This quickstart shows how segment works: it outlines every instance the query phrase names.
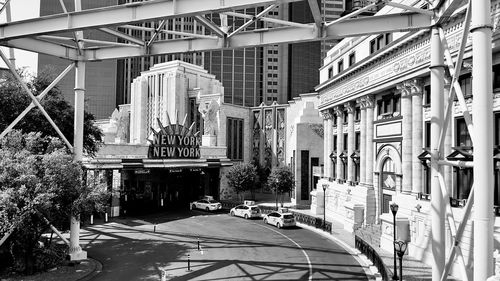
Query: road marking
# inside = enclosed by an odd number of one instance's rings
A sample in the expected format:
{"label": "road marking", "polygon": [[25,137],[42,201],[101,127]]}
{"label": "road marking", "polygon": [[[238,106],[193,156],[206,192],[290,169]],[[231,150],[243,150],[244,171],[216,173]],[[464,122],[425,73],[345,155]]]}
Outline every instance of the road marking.
{"label": "road marking", "polygon": [[311,262],[309,257],[305,250],[296,242],[295,241],[284,234],[266,225],[260,225],[262,224],[253,223],[255,224],[268,229],[274,232],[279,234],[287,239],[297,246],[302,252],[306,258],[308,264],[309,270],[309,276],[308,280],[310,281],[314,280],[312,278],[313,271]]}

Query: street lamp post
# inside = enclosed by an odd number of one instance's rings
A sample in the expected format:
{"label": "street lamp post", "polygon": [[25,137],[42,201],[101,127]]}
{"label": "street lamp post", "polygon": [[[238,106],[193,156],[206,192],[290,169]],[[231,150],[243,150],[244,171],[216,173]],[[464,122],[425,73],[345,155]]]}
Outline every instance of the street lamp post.
{"label": "street lamp post", "polygon": [[400,280],[403,280],[402,275],[403,277],[402,271],[403,273],[403,267],[402,260],[407,248],[407,242],[402,240],[396,240],[398,241],[394,241],[394,250],[397,254],[399,258],[400,265],[399,270],[400,268],[400,272],[399,276]]}
{"label": "street lamp post", "polygon": [[326,228],[326,190],[328,186],[327,184],[323,184],[322,186],[323,190],[323,208],[324,209],[323,212],[323,230],[327,229]]}
{"label": "street lamp post", "polygon": [[[393,243],[396,243],[396,215],[399,207],[394,201],[391,205],[390,203],[390,208],[393,215]],[[394,260],[394,269],[393,273],[392,280],[399,280],[398,276],[397,275],[397,268],[396,253],[396,249],[394,246],[394,254],[393,252]]]}

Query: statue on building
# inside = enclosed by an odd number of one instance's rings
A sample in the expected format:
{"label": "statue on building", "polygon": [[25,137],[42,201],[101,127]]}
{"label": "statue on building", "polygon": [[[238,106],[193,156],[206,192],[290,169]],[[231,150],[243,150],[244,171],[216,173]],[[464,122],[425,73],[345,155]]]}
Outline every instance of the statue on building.
{"label": "statue on building", "polygon": [[201,114],[202,119],[203,117],[204,123],[204,135],[216,135],[217,127],[217,114],[220,108],[219,104],[216,100],[212,100],[209,102],[205,102],[204,104],[200,103],[198,110]]}

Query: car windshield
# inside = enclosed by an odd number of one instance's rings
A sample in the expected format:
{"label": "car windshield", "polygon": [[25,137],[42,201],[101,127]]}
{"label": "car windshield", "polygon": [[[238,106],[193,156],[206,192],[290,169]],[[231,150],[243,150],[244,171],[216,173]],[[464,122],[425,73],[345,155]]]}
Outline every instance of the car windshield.
{"label": "car windshield", "polygon": [[210,203],[219,203],[217,201],[213,200],[207,200],[209,204]]}
{"label": "car windshield", "polygon": [[292,219],[295,217],[293,215],[289,214],[283,216],[285,220],[286,219]]}
{"label": "car windshield", "polygon": [[257,211],[260,209],[257,207],[251,207],[249,208],[253,211]]}

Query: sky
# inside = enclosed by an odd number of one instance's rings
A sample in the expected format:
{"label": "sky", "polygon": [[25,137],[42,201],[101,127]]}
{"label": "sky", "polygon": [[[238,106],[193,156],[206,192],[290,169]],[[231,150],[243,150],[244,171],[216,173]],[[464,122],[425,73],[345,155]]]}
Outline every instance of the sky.
{"label": "sky", "polygon": [[[38,17],[39,15],[39,0],[10,0],[11,9],[11,13],[12,21],[14,21]],[[37,54],[35,53],[19,50],[16,49],[14,52],[16,67],[26,67],[30,73],[36,74],[37,68]],[[6,23],[5,9],[0,16],[0,23]],[[7,48],[1,48],[5,55],[9,58],[9,53]],[[0,65],[5,67],[5,64],[0,60]]]}

